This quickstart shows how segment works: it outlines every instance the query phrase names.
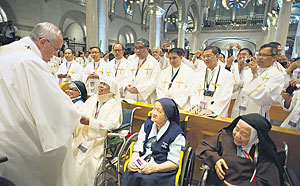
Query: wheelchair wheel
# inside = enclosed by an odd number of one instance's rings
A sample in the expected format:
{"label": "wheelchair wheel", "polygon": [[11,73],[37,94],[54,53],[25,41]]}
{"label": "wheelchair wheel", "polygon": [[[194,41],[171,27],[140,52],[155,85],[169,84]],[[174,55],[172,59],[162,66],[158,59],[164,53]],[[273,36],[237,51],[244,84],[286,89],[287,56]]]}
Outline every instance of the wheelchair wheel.
{"label": "wheelchair wheel", "polygon": [[111,165],[106,165],[104,168],[105,170],[99,174],[97,180],[98,178],[97,183],[97,184],[94,185],[96,186],[117,186],[118,184],[118,174],[115,168],[110,166]]}
{"label": "wheelchair wheel", "polygon": [[184,158],[183,167],[181,175],[180,184],[178,185],[182,186],[186,186],[191,185],[193,176],[194,164],[194,152],[192,151],[192,147],[189,147],[185,152]]}

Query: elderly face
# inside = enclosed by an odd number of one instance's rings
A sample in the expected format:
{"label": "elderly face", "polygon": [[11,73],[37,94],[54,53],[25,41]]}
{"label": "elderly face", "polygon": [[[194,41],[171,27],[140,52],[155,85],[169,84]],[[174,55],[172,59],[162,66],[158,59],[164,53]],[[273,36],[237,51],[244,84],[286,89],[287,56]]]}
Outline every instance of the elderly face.
{"label": "elderly face", "polygon": [[118,44],[116,44],[115,46],[114,44],[113,51],[113,55],[115,56],[116,60],[118,60],[122,58],[124,54],[124,48],[123,50],[122,45]]}
{"label": "elderly face", "polygon": [[271,47],[267,47],[265,48],[264,48],[260,50],[258,55],[257,56],[257,63],[260,68],[266,68],[270,67],[273,63],[273,62],[277,60],[277,56],[276,55],[272,55],[271,52]]}
{"label": "elderly face", "polygon": [[154,47],[152,51],[152,55],[155,59],[159,60],[160,58],[160,53],[161,49],[157,47]]}
{"label": "elderly face", "polygon": [[110,92],[110,88],[109,85],[105,84],[107,83],[101,82],[100,82],[98,86],[98,95],[102,95],[106,94]]}
{"label": "elderly face", "polygon": [[93,61],[97,62],[101,59],[101,55],[99,49],[97,48],[93,48],[91,51],[91,57],[95,60]]}
{"label": "elderly face", "polygon": [[251,133],[251,129],[244,121],[240,120],[239,121],[236,126],[233,130],[233,134],[234,144],[238,146],[246,146],[248,144],[250,137]]}
{"label": "elderly face", "polygon": [[53,55],[58,52],[62,45],[63,39],[61,35],[62,34],[58,35],[57,34],[57,38],[53,40],[50,40],[46,38],[41,38],[40,40],[41,46],[40,50],[42,55],[43,60],[47,62],[50,60]]}
{"label": "elderly face", "polygon": [[148,49],[150,48],[144,46],[144,44],[140,42],[139,42],[137,43],[136,44],[135,51],[137,56],[139,59],[143,59],[147,57],[148,53]]}
{"label": "elderly face", "polygon": [[73,55],[72,50],[68,49],[67,48],[64,52],[64,54],[65,58],[68,62],[73,60],[74,58],[74,53]]}
{"label": "elderly face", "polygon": [[81,95],[80,94],[80,93],[78,89],[74,86],[69,86],[68,89],[67,93],[71,100],[72,99],[73,99]]}
{"label": "elderly face", "polygon": [[218,54],[214,54],[212,50],[212,49],[208,50],[205,50],[203,53],[202,58],[207,67],[211,69],[217,65],[218,61],[218,56],[219,56]]}
{"label": "elderly face", "polygon": [[161,127],[164,125],[167,120],[167,117],[164,111],[163,107],[160,102],[156,101],[152,110],[152,113],[151,120]]}

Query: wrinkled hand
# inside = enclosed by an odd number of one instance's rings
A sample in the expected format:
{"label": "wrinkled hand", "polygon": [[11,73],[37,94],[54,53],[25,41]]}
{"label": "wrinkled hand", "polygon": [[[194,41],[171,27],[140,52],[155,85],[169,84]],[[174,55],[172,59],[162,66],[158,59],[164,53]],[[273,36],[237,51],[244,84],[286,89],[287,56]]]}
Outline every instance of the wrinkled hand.
{"label": "wrinkled hand", "polygon": [[84,115],[82,115],[80,121],[81,124],[85,125],[89,125],[90,118],[88,116]]}
{"label": "wrinkled hand", "polygon": [[133,172],[137,172],[139,170],[137,166],[136,166],[134,162],[136,160],[131,160],[128,165],[128,171]]}
{"label": "wrinkled hand", "polygon": [[238,185],[233,185],[228,182],[225,180],[224,179],[224,183],[228,186],[236,186]]}
{"label": "wrinkled hand", "polygon": [[296,61],[292,63],[289,65],[289,67],[291,70],[292,71],[298,68],[300,68],[300,61]]}
{"label": "wrinkled hand", "polygon": [[191,115],[192,114],[198,115],[200,112],[200,108],[198,106],[194,106],[191,111]]}
{"label": "wrinkled hand", "polygon": [[70,78],[72,77],[68,74],[67,73],[66,78]]}
{"label": "wrinkled hand", "polygon": [[234,45],[232,42],[229,46],[229,49],[231,49],[235,46]]}
{"label": "wrinkled hand", "polygon": [[292,100],[293,94],[286,93],[286,91],[284,88],[281,93],[282,96],[285,101],[291,101]]}
{"label": "wrinkled hand", "polygon": [[241,48],[240,44],[236,43],[236,48],[239,50],[241,50]]}
{"label": "wrinkled hand", "polygon": [[158,172],[158,165],[154,164],[151,164],[147,163],[143,165],[140,170],[141,170],[142,173],[147,174],[151,174],[157,172]]}
{"label": "wrinkled hand", "polygon": [[225,173],[222,167],[223,166],[226,168],[224,169],[228,169],[228,167],[224,159],[220,159],[216,162],[215,167],[215,169],[218,177],[219,177],[220,180],[223,180],[225,175]]}
{"label": "wrinkled hand", "polygon": [[295,85],[300,84],[300,79],[294,79],[290,80],[289,84],[292,86],[297,86]]}
{"label": "wrinkled hand", "polygon": [[93,72],[94,73],[90,73],[88,76],[88,78],[99,79],[99,75],[97,73]]}
{"label": "wrinkled hand", "polygon": [[199,114],[199,116],[204,116],[209,115],[213,113],[213,111],[206,109],[208,110],[202,110]]}
{"label": "wrinkled hand", "polygon": [[127,89],[130,93],[134,94],[138,94],[139,93],[136,87],[131,85],[129,85]]}

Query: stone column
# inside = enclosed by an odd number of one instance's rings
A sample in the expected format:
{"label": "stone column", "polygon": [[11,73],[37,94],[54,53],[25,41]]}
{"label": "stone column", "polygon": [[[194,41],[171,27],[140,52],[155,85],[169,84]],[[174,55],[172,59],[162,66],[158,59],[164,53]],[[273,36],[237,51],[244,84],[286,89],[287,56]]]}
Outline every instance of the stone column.
{"label": "stone column", "polygon": [[300,54],[299,52],[300,48],[300,40],[299,42],[300,36],[300,22],[298,22],[298,24],[295,38],[293,47],[292,58],[295,58],[299,56]]}
{"label": "stone column", "polygon": [[282,6],[280,10],[279,16],[277,29],[275,34],[276,42],[279,42],[284,50],[285,47],[288,34],[289,24],[289,23],[291,12],[292,5],[293,1],[291,0],[283,0]]}
{"label": "stone column", "polygon": [[86,24],[87,34],[86,41],[87,49],[88,51],[90,47],[94,46],[98,46],[98,24],[94,24],[97,23],[98,23],[98,8],[97,4],[98,0],[89,0],[87,1],[86,2]]}
{"label": "stone column", "polygon": [[155,45],[156,41],[156,14],[157,6],[153,4],[150,4],[149,7],[150,18],[149,29],[149,42],[151,50]]}
{"label": "stone column", "polygon": [[199,44],[200,31],[196,30],[198,31],[193,32],[192,36],[193,40],[192,49],[191,47],[191,52],[196,52],[200,49]]}
{"label": "stone column", "polygon": [[187,24],[181,21],[179,21],[177,22],[178,30],[178,40],[177,47],[179,48],[183,48],[184,50],[185,38],[185,30],[187,26]]}
{"label": "stone column", "polygon": [[108,13],[109,3],[108,5],[108,0],[98,0],[98,21],[99,19],[98,26],[98,30],[99,46],[102,52],[106,53],[106,50],[108,50]]}
{"label": "stone column", "polygon": [[165,10],[159,7],[158,6],[156,13],[156,40],[155,45],[156,47],[160,47],[161,31],[161,20],[163,13],[164,15]]}

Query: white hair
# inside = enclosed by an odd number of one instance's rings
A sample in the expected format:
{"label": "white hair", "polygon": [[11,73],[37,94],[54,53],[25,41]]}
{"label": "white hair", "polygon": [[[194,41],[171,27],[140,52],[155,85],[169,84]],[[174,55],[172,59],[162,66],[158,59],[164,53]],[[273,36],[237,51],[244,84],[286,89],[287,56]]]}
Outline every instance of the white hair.
{"label": "white hair", "polygon": [[51,41],[57,39],[57,35],[60,35],[61,33],[59,29],[54,25],[51,23],[45,22],[41,22],[43,23],[38,23],[33,29],[30,34],[30,38],[34,41],[36,41],[40,39],[41,38],[45,38]]}

